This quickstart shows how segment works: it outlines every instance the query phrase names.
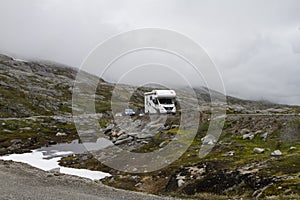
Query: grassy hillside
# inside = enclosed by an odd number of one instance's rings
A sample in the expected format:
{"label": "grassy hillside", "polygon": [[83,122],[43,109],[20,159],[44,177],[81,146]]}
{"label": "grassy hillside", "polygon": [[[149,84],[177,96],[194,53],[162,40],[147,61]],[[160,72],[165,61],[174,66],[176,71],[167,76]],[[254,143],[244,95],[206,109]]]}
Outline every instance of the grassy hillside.
{"label": "grassy hillside", "polygon": [[[223,131],[212,152],[202,159],[198,157],[203,138],[206,134],[210,118],[211,108],[209,102],[210,98],[207,89],[203,88],[194,89],[198,96],[202,111],[197,134],[191,146],[179,159],[165,168],[155,172],[143,174],[131,174],[119,172],[108,168],[89,155],[78,155],[65,158],[61,161],[62,165],[80,168],[107,171],[113,174],[112,178],[107,178],[104,183],[115,187],[158,194],[209,199],[228,199],[228,197],[259,198],[275,196],[285,198],[299,198],[300,184],[300,144],[299,140],[300,128],[300,108],[296,106],[282,105],[266,102],[242,100],[234,97],[227,97],[227,115]],[[72,117],[72,94],[73,84],[77,73],[75,69],[47,62],[32,62],[18,61],[0,54],[0,154],[15,153],[22,153],[46,145],[71,141],[79,138]],[[116,143],[117,137],[127,134],[141,133],[154,128],[149,125],[149,117],[132,117],[133,123],[136,129],[131,130],[131,124],[127,124],[123,121],[128,130],[124,130],[116,126],[111,109],[111,95],[115,86],[100,79],[95,96],[95,110],[100,115],[95,116],[107,137]],[[173,116],[168,116],[166,123],[159,127],[153,137],[140,139],[136,135],[131,137],[128,143],[122,143],[121,147],[136,152],[149,152],[157,150],[170,142],[176,134],[189,134],[178,132],[178,127],[180,120],[180,114]],[[136,89],[130,99],[129,106],[136,110],[143,109],[143,93],[154,88],[146,87]],[[85,73],[86,80],[96,80],[95,76]],[[129,85],[122,85],[125,90],[134,90]],[[117,93],[119,100],[126,97],[121,92]],[[281,155],[275,156],[271,155],[276,150],[280,151]],[[257,148],[264,149],[260,154]],[[64,137],[59,135],[58,133],[65,133]],[[180,89],[175,89],[180,93]]]}

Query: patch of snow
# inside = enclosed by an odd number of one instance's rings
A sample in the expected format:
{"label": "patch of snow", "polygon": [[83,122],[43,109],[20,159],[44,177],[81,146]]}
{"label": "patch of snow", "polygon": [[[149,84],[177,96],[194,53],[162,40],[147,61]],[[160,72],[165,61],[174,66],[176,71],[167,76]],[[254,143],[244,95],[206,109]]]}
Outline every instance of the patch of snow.
{"label": "patch of snow", "polygon": [[12,160],[12,161],[25,163],[45,171],[50,171],[54,169],[59,169],[59,172],[62,173],[87,178],[93,180],[98,180],[111,175],[108,173],[103,172],[99,171],[94,171],[83,169],[77,169],[73,168],[61,167],[58,162],[63,156],[73,154],[73,152],[67,151],[57,152],[53,152],[53,154],[49,156],[50,155],[44,156],[45,151],[41,151],[33,150],[31,153],[15,154],[8,155],[0,157],[1,160]]}

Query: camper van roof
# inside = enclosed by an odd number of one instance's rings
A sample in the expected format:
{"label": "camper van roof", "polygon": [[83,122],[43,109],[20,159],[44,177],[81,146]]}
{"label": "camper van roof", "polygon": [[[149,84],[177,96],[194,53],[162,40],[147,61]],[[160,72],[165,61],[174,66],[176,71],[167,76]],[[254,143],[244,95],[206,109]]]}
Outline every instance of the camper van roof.
{"label": "camper van roof", "polygon": [[176,94],[174,90],[153,90],[152,92],[146,93],[144,94],[146,95],[155,94],[159,99],[159,97],[162,98],[175,98],[176,96]]}

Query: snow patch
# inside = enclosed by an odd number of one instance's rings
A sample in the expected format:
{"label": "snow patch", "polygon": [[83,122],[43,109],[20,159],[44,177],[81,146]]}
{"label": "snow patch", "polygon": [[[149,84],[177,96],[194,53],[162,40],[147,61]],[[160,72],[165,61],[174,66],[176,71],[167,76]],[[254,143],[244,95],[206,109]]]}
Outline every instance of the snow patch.
{"label": "snow patch", "polygon": [[84,169],[80,169],[70,168],[60,166],[58,161],[64,156],[69,155],[74,153],[70,151],[54,152],[50,155],[44,156],[45,151],[41,151],[33,150],[31,153],[15,154],[8,155],[0,157],[0,160],[12,160],[12,161],[25,163],[45,171],[50,171],[56,169],[55,171],[66,174],[73,175],[93,180],[97,180],[110,176],[112,176],[108,173],[107,173],[99,171],[93,171]]}

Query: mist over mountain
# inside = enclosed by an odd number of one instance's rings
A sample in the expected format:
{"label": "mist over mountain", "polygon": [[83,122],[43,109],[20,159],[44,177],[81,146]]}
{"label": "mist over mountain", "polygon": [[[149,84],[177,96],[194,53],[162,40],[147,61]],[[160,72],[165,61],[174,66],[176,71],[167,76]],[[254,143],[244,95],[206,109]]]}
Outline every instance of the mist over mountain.
{"label": "mist over mountain", "polygon": [[[78,68],[91,51],[99,44],[111,37],[118,34],[135,29],[149,27],[155,27],[177,31],[190,38],[205,49],[218,68],[224,81],[226,92],[230,95],[246,99],[268,101],[287,104],[299,104],[300,100],[299,88],[300,84],[298,76],[300,72],[299,63],[300,35],[299,26],[300,16],[299,12],[300,4],[297,0],[282,1],[278,0],[270,0],[264,1],[254,0],[242,2],[235,0],[227,2],[221,2],[216,0],[208,1],[193,1],[189,2],[179,1],[113,1],[78,1],[72,2],[50,1],[37,1],[33,0],[22,2],[15,0],[1,0],[0,5],[0,20],[1,24],[0,51],[26,59],[39,59],[50,60]],[[104,78],[109,81],[116,82],[114,74],[118,72],[118,68]],[[147,74],[140,73],[139,77],[144,78]],[[94,74],[96,68],[88,72]],[[182,66],[184,72],[186,68]]]}

